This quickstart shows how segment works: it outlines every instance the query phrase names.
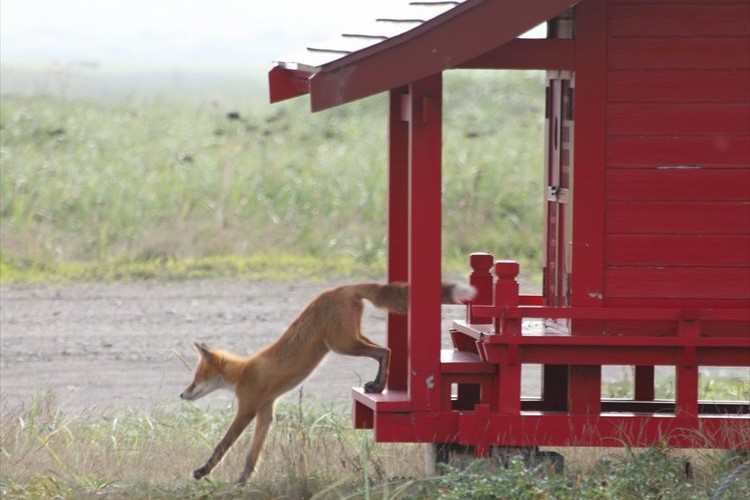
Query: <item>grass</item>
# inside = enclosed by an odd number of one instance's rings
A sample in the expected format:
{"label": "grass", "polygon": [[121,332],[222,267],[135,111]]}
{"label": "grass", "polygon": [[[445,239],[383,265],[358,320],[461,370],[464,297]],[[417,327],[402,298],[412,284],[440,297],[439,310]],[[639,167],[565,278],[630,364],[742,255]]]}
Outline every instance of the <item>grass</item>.
{"label": "grass", "polygon": [[366,474],[379,481],[395,472],[396,468],[411,475],[419,473],[412,460],[416,446],[394,447],[373,446],[370,433],[356,433],[345,415],[321,407],[309,412],[296,405],[281,406],[257,476],[248,488],[238,488],[233,485],[244,458],[242,450],[248,450],[250,433],[244,436],[212,475],[210,481],[193,481],[190,472],[203,463],[227,427],[232,415],[230,407],[209,412],[187,404],[176,409],[157,411],[148,415],[122,410],[101,414],[65,415],[50,399],[36,400],[29,410],[20,413],[4,412],[2,422],[2,498],[52,497],[83,498],[101,495],[117,498],[199,498],[209,496],[223,498],[244,498],[248,492],[265,497],[307,498],[336,483],[340,492],[360,483]]}
{"label": "grass", "polygon": [[174,280],[216,278],[240,278],[254,280],[265,280],[286,281],[304,280],[309,282],[328,281],[333,278],[342,277],[353,279],[385,275],[384,262],[363,263],[345,255],[334,258],[317,257],[305,255],[279,253],[242,256],[233,255],[177,258],[76,262],[39,262],[24,260],[0,261],[0,274],[4,283],[62,283],[103,281]]}
{"label": "grass", "polygon": [[[262,262],[279,253],[303,259],[310,257],[329,263],[341,261],[346,271],[353,265],[378,273],[384,268],[387,182],[386,101],[384,94],[328,111],[310,114],[305,98],[271,106],[240,106],[153,99],[102,101],[5,94],[0,105],[0,232],[3,281],[37,280],[46,274],[55,279],[108,279],[126,274],[135,279],[161,268],[153,263],[170,262],[186,268],[198,261],[206,273],[216,263],[216,274],[223,275],[227,260],[247,263]],[[446,75],[444,155],[444,260],[448,269],[465,272],[470,251],[486,251],[521,261],[528,273],[538,277],[542,247],[543,118],[544,90],[540,73],[518,72],[501,74],[457,72]],[[470,95],[485,94],[481,107]],[[168,271],[165,275],[178,278],[182,273]]]}
{"label": "grass", "polygon": [[[208,411],[189,405],[143,414],[126,410],[103,413],[64,414],[51,398],[37,398],[27,410],[10,411],[4,408],[0,422],[0,493],[3,498],[166,498],[365,498],[472,499],[519,498],[592,499],[707,498],[743,460],[740,455],[715,451],[691,451],[691,475],[685,476],[686,455],[659,446],[642,450],[626,448],[603,454],[595,463],[584,467],[569,462],[564,473],[556,473],[546,463],[527,467],[519,456],[500,467],[492,460],[477,460],[464,468],[444,467],[438,477],[425,477],[422,472],[423,450],[418,444],[374,444],[371,431],[353,431],[347,414],[321,406],[312,408],[290,403],[280,405],[259,469],[246,488],[233,485],[249,445],[250,431],[242,437],[208,481],[193,481],[189,472],[204,461],[224,431],[233,413],[230,408]],[[747,498],[750,493],[750,482],[740,480],[733,482],[724,498]]]}

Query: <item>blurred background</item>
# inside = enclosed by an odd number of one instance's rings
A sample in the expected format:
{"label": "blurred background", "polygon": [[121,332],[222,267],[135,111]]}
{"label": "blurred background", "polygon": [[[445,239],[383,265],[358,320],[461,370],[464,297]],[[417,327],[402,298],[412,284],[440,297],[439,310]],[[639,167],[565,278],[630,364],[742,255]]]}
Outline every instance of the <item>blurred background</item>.
{"label": "blurred background", "polygon": [[[269,106],[266,76],[276,58],[383,14],[394,2],[327,0],[313,3],[282,0],[261,3],[233,0],[207,2],[125,0],[95,1],[2,0],[0,16],[1,107],[0,194],[2,277],[4,281],[241,275],[273,267],[273,260],[319,273],[381,275],[384,271],[386,180],[386,103],[384,94],[313,115],[306,97]],[[444,259],[447,272],[464,273],[469,252],[484,251],[521,261],[526,276],[537,281],[540,274],[544,80],[541,72],[446,72],[444,156]],[[486,94],[481,106],[469,95]]]}

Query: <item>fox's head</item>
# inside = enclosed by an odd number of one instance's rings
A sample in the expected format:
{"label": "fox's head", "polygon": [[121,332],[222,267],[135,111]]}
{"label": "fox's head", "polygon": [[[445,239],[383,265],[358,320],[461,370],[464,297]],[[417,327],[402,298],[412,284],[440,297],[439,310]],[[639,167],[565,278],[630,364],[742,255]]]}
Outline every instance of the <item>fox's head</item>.
{"label": "fox's head", "polygon": [[203,344],[194,342],[194,346],[200,355],[194,378],[192,382],[180,395],[181,398],[190,401],[198,399],[220,388],[232,388],[227,382],[224,375],[225,361],[219,352],[213,351]]}

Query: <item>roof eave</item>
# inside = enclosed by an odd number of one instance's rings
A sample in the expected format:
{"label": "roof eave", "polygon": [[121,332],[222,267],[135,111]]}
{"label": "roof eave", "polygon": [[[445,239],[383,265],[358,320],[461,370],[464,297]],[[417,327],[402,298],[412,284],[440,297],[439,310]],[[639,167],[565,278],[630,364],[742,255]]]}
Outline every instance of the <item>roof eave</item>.
{"label": "roof eave", "polygon": [[[408,31],[322,65],[314,71],[288,69],[278,66],[272,69],[269,75],[272,96],[287,98],[310,92],[312,112],[327,109],[410,83],[451,68],[455,68],[514,39],[519,35],[538,24],[554,17],[575,4],[578,0],[503,0],[469,0]],[[279,88],[274,90],[274,82]]]}
{"label": "roof eave", "polygon": [[308,70],[290,69],[282,65],[277,65],[270,70],[268,75],[269,83],[270,102],[274,103],[289,99],[310,93],[310,79],[314,72]]}

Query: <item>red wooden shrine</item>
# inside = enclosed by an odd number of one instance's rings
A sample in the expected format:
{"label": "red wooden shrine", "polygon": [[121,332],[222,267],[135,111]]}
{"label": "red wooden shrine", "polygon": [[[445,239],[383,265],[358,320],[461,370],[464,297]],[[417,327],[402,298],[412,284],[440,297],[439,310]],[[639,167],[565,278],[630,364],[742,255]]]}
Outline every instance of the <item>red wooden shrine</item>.
{"label": "red wooden shrine", "polygon": [[[309,93],[314,112],[387,90],[390,94],[389,146],[388,279],[411,284],[409,315],[388,318],[388,345],[393,353],[388,389],[380,396],[353,389],[355,426],[373,429],[377,441],[455,443],[473,446],[480,456],[494,446],[605,446],[666,444],[678,447],[750,448],[750,402],[703,402],[698,399],[700,367],[750,367],[750,4],[745,0],[501,0],[469,0],[462,2],[413,2],[411,13],[401,19],[383,18],[367,32],[352,34],[278,63],[269,74],[272,101]],[[451,330],[453,349],[440,348],[442,72],[453,68],[538,69],[547,70],[546,177],[545,278],[541,297],[518,294],[518,263],[481,252],[470,256],[470,280],[481,293]],[[626,401],[601,398],[601,372],[605,365],[635,366],[634,396]],[[524,398],[521,394],[522,367],[533,364],[543,366],[542,397]],[[674,367],[675,400],[655,400],[654,366]],[[546,39],[518,39],[518,35],[544,21],[549,28]]]}

